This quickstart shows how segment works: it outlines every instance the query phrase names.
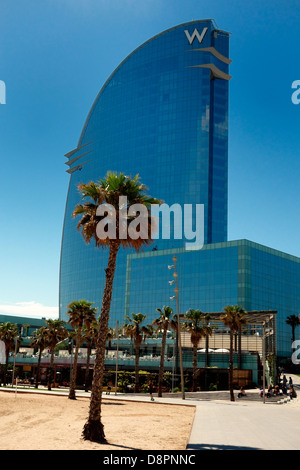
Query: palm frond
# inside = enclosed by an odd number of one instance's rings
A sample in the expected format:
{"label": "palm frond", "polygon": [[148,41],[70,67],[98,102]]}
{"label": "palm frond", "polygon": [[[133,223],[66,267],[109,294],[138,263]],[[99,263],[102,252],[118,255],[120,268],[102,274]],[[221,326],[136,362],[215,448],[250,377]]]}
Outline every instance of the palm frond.
{"label": "palm frond", "polygon": [[[122,173],[108,172],[106,176],[99,183],[91,182],[87,184],[79,184],[78,189],[82,198],[82,202],[76,206],[72,214],[73,217],[81,216],[77,226],[87,244],[89,244],[93,238],[97,247],[107,247],[112,243],[116,243],[126,248],[132,248],[139,252],[145,246],[149,245],[153,242],[152,237],[155,232],[156,220],[151,214],[150,210],[152,205],[161,203],[161,201],[146,194],[147,188],[140,181],[139,175],[135,175],[133,178],[129,177]],[[98,223],[105,219],[105,223],[109,224],[109,206],[114,209],[113,214],[116,220],[116,236],[113,241],[107,236],[99,238],[96,231]],[[129,213],[128,217],[120,218],[120,209],[119,207],[120,197],[126,198],[126,207],[122,207]],[[142,205],[145,209],[142,214],[130,214],[130,211],[136,204]],[[107,214],[101,216],[97,215],[97,208],[101,205],[107,205],[108,209]],[[130,231],[130,227],[136,229]],[[126,232],[126,238],[122,235]]]}

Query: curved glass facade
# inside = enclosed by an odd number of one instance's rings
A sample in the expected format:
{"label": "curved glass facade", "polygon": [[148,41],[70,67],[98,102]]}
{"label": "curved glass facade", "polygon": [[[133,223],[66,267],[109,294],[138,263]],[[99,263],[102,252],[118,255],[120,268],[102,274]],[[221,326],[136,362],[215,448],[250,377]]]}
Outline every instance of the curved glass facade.
{"label": "curved glass facade", "polygon": [[100,310],[104,286],[108,252],[86,244],[76,228],[77,222],[70,216],[80,199],[77,184],[100,180],[110,170],[134,176],[138,173],[152,196],[160,199],[170,206],[176,204],[204,204],[204,247],[190,252],[185,246],[187,240],[172,238],[168,240],[161,237],[142,253],[119,250],[111,307],[110,325],[123,324],[125,314],[146,313],[149,324],[156,315],[155,309],[167,305],[177,306],[169,300],[174,294],[174,288],[169,285],[173,272],[168,270],[175,252],[178,259],[179,312],[186,312],[189,308],[200,309],[204,312],[220,312],[227,305],[238,304],[249,310],[277,310],[277,355],[288,357],[291,353],[291,333],[286,321],[287,316],[300,312],[300,259],[245,240],[227,241],[228,125],[229,49],[229,34],[216,29],[212,20],[204,20],[179,25],[152,38],[129,55],[110,76],[98,94],[84,125],[77,147],[66,155],[70,178],[62,240],[60,274],[60,319],[68,320],[66,313],[68,302],[83,298],[93,302]]}
{"label": "curved glass facade", "polygon": [[[60,317],[65,320],[68,303],[76,299],[85,298],[100,307],[105,278],[104,270],[107,264],[107,252],[85,245],[82,236],[76,229],[77,221],[71,218],[72,211],[80,199],[77,189],[78,184],[101,179],[109,170],[124,173],[133,176],[138,173],[152,196],[160,199],[170,206],[174,204],[204,204],[204,244],[227,241],[228,124],[229,48],[229,34],[216,29],[212,20],[203,20],[179,25],[156,36],[138,48],[121,63],[108,79],[98,94],[85,123],[77,147],[66,155],[70,179],[63,232],[60,273]],[[126,280],[127,253],[121,250],[118,255],[111,311],[111,324],[115,325],[117,320],[123,323]],[[159,239],[154,242],[157,250],[183,247],[186,240],[173,239],[169,240]],[[147,273],[143,273],[145,283],[147,283]],[[152,312],[143,312],[151,317]]]}

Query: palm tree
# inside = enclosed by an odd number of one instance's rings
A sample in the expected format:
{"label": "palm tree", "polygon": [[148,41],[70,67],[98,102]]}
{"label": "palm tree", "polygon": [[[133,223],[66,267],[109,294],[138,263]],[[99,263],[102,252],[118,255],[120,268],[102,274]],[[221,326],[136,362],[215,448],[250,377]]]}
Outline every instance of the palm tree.
{"label": "palm tree", "polygon": [[38,364],[36,370],[35,388],[38,388],[39,378],[40,369],[41,357],[42,353],[46,346],[47,342],[47,331],[46,327],[42,327],[32,333],[34,338],[31,342],[30,344],[34,349],[38,349],[39,353],[38,358]]}
{"label": "palm tree", "polygon": [[47,319],[46,322],[46,332],[47,336],[46,343],[46,347],[49,347],[51,356],[50,363],[48,370],[48,390],[51,391],[51,385],[53,377],[54,353],[54,349],[58,342],[62,341],[67,338],[68,334],[67,330],[64,326],[65,322],[61,320],[57,319]]}
{"label": "palm tree", "polygon": [[75,343],[76,343],[74,359],[72,367],[72,376],[69,393],[69,399],[76,399],[76,394],[75,394],[77,371],[78,355],[79,347],[83,341],[82,332],[83,325],[89,328],[92,323],[96,320],[96,315],[97,309],[92,306],[94,302],[89,302],[85,300],[72,301],[68,306],[67,315],[68,313],[69,317],[68,323],[76,330],[76,334]]}
{"label": "palm tree", "polygon": [[[208,367],[209,351],[209,336],[211,336],[212,335],[213,327],[211,327],[209,323],[211,318],[211,315],[207,313],[205,313],[204,316],[204,321],[203,328],[205,340],[205,367]],[[216,328],[215,326],[214,329]]]}
{"label": "palm tree", "polygon": [[[205,340],[205,368],[209,367],[209,338],[212,334],[213,330],[217,329],[217,325],[211,326],[210,327],[210,322],[211,316],[209,313],[205,313],[204,316],[204,320],[203,329]],[[205,390],[207,390],[208,385],[207,380],[208,382],[208,373],[207,368],[205,371]]]}
{"label": "palm tree", "polygon": [[85,383],[85,391],[88,392],[89,390],[89,377],[90,359],[92,347],[94,347],[96,341],[98,329],[98,323],[95,319],[88,328],[84,325],[83,324],[83,328],[82,332],[84,340],[87,344],[87,360],[86,364]]}
{"label": "palm tree", "polygon": [[146,337],[152,334],[151,330],[145,326],[140,326],[147,316],[141,313],[136,314],[132,313],[132,319],[127,315],[124,317],[129,321],[124,326],[124,335],[130,338],[134,343],[135,351],[135,393],[139,393],[139,366],[140,348],[141,344],[145,341]]}
{"label": "palm tree", "polygon": [[212,334],[212,330],[210,326],[206,323],[202,323],[205,319],[205,314],[200,310],[189,309],[185,316],[186,321],[183,324],[183,329],[189,332],[191,336],[191,340],[193,347],[193,392],[197,391],[197,349],[200,341],[203,337],[207,337]]}
{"label": "palm tree", "polygon": [[241,330],[242,327],[247,321],[245,317],[246,311],[240,306],[231,306],[229,305],[224,308],[224,314],[220,315],[220,319],[224,324],[224,325],[230,329],[230,339],[229,362],[229,380],[230,400],[235,401],[233,389],[233,344],[234,334]]}
{"label": "palm tree", "polygon": [[286,320],[286,324],[290,325],[292,329],[292,343],[296,342],[295,341],[295,331],[297,326],[300,325],[300,322],[299,317],[298,317],[295,315],[289,315]]}
{"label": "palm tree", "polygon": [[[153,223],[150,211],[152,204],[158,204],[162,201],[150,197],[146,193],[147,188],[141,183],[138,174],[133,178],[127,176],[122,173],[119,174],[108,172],[105,178],[98,183],[92,182],[78,186],[82,199],[82,204],[78,204],[73,212],[73,217],[80,216],[81,218],[77,226],[87,244],[94,240],[96,247],[109,249],[108,264],[105,273],[105,284],[102,302],[96,348],[92,389],[88,419],[83,430],[83,438],[89,440],[102,443],[106,442],[103,425],[101,421],[101,410],[104,370],[105,350],[113,285],[117,255],[121,246],[138,250],[152,242],[150,229]],[[138,203],[147,211],[147,217],[143,219],[143,230],[140,236],[136,238],[136,232],[133,237],[128,229],[135,217],[130,215],[128,210]],[[115,219],[108,220],[107,227],[109,233],[104,234],[97,230],[98,224],[110,218],[99,214],[99,208],[103,209],[107,208],[106,214],[115,213]],[[127,216],[123,218],[119,216],[125,213],[128,209]],[[110,228],[114,229],[113,233],[109,232]]]}
{"label": "palm tree", "polygon": [[162,389],[164,369],[164,360],[166,343],[168,328],[176,328],[175,323],[171,317],[173,313],[172,307],[165,306],[161,309],[159,308],[155,310],[160,314],[158,318],[153,320],[152,325],[156,328],[157,332],[162,332],[162,340],[161,351],[159,372],[158,383],[158,397],[162,397]]}
{"label": "palm tree", "polygon": [[18,328],[17,324],[14,324],[10,322],[6,322],[1,324],[0,325],[0,340],[4,341],[5,346],[6,360],[4,368],[3,379],[3,384],[6,385],[7,379],[7,374],[9,355],[10,352],[16,349],[16,345],[18,341]]}
{"label": "palm tree", "polygon": [[152,338],[152,339],[157,337],[156,330],[156,329],[152,323],[151,324],[147,324],[146,326],[147,330],[147,337]]}

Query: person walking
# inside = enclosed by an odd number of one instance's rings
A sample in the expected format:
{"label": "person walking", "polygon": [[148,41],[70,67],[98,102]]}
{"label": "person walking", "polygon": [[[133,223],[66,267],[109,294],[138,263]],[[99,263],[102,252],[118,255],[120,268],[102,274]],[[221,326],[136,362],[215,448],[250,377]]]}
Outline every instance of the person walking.
{"label": "person walking", "polygon": [[286,388],[287,384],[287,379],[285,375],[283,375],[283,380],[282,378],[283,386],[284,384]]}
{"label": "person walking", "polygon": [[149,392],[151,400],[152,401],[154,401],[153,395],[154,387],[152,381],[150,380],[148,384]]}
{"label": "person walking", "polygon": [[110,395],[110,394],[112,387],[112,382],[111,381],[109,382],[108,383],[106,394],[109,395]]}

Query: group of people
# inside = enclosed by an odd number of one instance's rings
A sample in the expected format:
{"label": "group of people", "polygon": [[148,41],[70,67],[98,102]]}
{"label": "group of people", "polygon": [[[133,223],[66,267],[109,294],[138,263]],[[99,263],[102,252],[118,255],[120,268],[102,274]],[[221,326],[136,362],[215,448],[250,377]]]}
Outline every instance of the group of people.
{"label": "group of people", "polygon": [[[287,394],[287,391],[289,388],[290,394],[296,394],[295,390],[294,392],[293,382],[291,377],[289,377],[289,382],[287,379],[285,375],[283,375],[282,382],[282,392],[283,394]],[[297,396],[292,396],[292,398],[296,397]]]}
{"label": "group of people", "polygon": [[[279,378],[279,383],[277,383],[274,387],[270,384],[265,395],[268,399],[272,396],[287,395],[289,395],[291,399],[296,398],[297,394],[294,388],[293,381],[291,377],[290,376],[288,381],[285,375],[284,374],[282,380],[282,384],[281,385],[281,380]],[[260,391],[260,397],[263,397],[263,389],[261,386]]]}

